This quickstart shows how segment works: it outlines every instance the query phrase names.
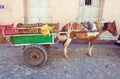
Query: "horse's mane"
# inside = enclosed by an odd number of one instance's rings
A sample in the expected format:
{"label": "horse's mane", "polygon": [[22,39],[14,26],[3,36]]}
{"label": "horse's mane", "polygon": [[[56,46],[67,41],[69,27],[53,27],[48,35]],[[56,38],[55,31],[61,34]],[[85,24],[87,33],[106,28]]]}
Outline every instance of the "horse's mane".
{"label": "horse's mane", "polygon": [[108,23],[107,22],[103,24],[105,25],[101,28],[104,30],[106,30],[108,27]]}

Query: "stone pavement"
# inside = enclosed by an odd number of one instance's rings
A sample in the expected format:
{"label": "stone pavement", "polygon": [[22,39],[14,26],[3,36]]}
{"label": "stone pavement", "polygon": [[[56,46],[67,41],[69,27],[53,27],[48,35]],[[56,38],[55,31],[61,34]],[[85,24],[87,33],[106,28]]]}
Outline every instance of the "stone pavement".
{"label": "stone pavement", "polygon": [[[92,57],[88,57],[86,54],[87,46],[87,44],[71,44],[68,49],[69,54],[69,58],[65,59],[63,56],[63,49],[62,44],[57,44],[53,45],[53,48],[49,49],[48,57],[48,61],[46,63],[42,68],[38,67],[30,67],[26,66],[24,62],[22,60],[22,51],[21,47],[12,47],[8,44],[4,44],[6,45],[0,45],[1,46],[0,49],[0,79],[120,79],[120,47],[118,47],[112,44],[95,44],[93,48],[92,55]],[[6,47],[7,46],[9,47]]]}

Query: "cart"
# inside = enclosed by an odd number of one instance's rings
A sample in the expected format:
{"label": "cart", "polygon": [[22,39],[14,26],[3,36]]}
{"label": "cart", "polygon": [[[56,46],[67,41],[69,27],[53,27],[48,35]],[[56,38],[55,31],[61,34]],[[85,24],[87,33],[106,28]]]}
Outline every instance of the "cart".
{"label": "cart", "polygon": [[[3,36],[8,40],[9,40],[9,41],[12,45],[13,46],[25,46],[25,48],[23,50],[23,57],[26,64],[32,66],[42,66],[46,63],[47,59],[47,54],[48,52],[44,46],[41,45],[47,45],[54,44],[54,39],[55,35],[52,31],[49,35],[46,36],[40,33],[34,34],[18,34],[20,33],[15,34],[11,33],[12,34],[5,34],[5,29],[2,29]],[[15,30],[19,29],[19,28],[16,29],[15,27]],[[24,29],[25,28],[20,28],[20,29]],[[13,27],[12,29],[14,29]]]}

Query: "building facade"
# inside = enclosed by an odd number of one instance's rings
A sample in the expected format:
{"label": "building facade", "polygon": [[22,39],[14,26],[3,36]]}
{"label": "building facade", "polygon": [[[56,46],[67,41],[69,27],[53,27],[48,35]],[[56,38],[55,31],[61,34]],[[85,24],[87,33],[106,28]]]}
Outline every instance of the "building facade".
{"label": "building facade", "polygon": [[[0,5],[4,5],[4,7],[2,8],[0,8],[0,24],[20,23],[39,23],[37,22],[46,23],[50,23],[59,22],[60,24],[60,29],[61,29],[63,25],[71,21],[75,21],[79,22],[88,21],[94,22],[95,21],[107,22],[112,21],[116,21],[118,31],[120,34],[120,26],[119,28],[120,22],[120,15],[119,17],[120,11],[119,12],[120,6],[120,4],[119,6],[120,0],[0,0]],[[106,38],[109,34],[110,37],[111,35],[107,32],[100,36],[105,36]]]}

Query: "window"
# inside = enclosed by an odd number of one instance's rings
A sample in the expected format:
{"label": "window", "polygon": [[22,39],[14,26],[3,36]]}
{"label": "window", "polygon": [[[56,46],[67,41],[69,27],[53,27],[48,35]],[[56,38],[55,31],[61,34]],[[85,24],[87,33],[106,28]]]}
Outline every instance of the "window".
{"label": "window", "polygon": [[85,5],[91,5],[91,0],[85,0]]}
{"label": "window", "polygon": [[50,19],[48,12],[49,14],[48,10],[49,12],[48,8],[49,10],[48,1],[50,0],[27,0],[28,2],[28,21],[27,19],[28,23],[35,23],[39,22],[43,23],[47,23],[51,22],[51,17]]}

